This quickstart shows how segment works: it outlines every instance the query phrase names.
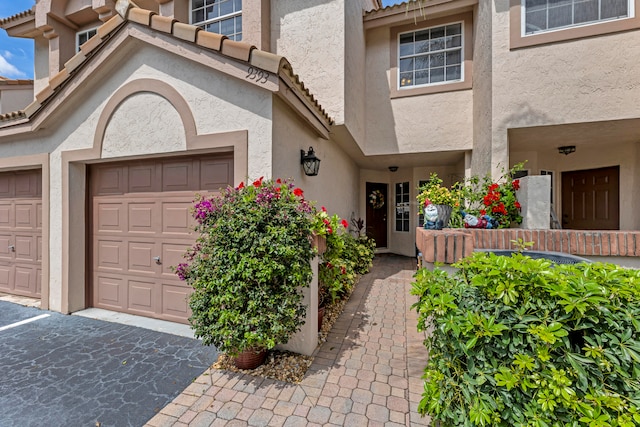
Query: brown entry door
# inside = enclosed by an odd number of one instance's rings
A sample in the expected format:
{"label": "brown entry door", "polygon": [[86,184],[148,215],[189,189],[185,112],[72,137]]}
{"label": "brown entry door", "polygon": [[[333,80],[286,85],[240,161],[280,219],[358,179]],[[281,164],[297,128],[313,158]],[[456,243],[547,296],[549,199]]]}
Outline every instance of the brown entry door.
{"label": "brown entry door", "polygon": [[187,300],[192,289],[177,278],[172,268],[183,262],[183,254],[195,241],[194,224],[190,210],[196,192],[209,194],[232,183],[233,171],[233,159],[216,157],[210,158],[196,158],[144,161],[92,166],[90,170],[92,223],[92,302],[94,307],[185,323],[190,315]]}
{"label": "brown entry door", "polygon": [[[374,183],[366,182],[367,205],[366,214],[366,228],[367,236],[374,238],[376,244],[376,248],[383,248],[387,247],[387,213],[388,209],[387,184],[381,183]],[[378,195],[381,194],[383,199],[376,198],[376,203],[372,203],[372,194]]]}
{"label": "brown entry door", "polygon": [[562,228],[573,229],[619,230],[619,166],[605,168],[566,172],[562,172]]}
{"label": "brown entry door", "polygon": [[32,171],[8,172],[0,173],[0,292],[38,298],[41,296],[42,227],[42,179],[40,170]]}

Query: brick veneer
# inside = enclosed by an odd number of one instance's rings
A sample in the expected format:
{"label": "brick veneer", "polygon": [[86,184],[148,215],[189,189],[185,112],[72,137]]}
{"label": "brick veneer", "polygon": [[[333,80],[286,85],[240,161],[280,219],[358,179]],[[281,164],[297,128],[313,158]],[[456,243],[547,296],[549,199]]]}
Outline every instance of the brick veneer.
{"label": "brick veneer", "polygon": [[516,249],[510,241],[521,239],[526,242],[535,242],[531,250],[564,252],[580,256],[640,256],[640,231],[608,231],[586,230],[538,230],[504,229],[497,230],[465,229],[427,230],[418,227],[416,235],[416,244],[425,262],[438,262],[451,263],[471,254],[476,249]]}

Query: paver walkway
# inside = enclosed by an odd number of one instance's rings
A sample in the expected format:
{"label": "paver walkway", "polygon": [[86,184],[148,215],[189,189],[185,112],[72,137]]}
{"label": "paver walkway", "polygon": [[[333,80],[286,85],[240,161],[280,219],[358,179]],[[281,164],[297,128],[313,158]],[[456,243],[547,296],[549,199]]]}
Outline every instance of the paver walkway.
{"label": "paver walkway", "polygon": [[306,426],[321,425],[354,426],[416,426],[429,425],[429,419],[420,417],[416,410],[423,388],[421,377],[427,358],[426,350],[422,344],[424,335],[416,331],[417,314],[409,308],[417,298],[410,295],[410,285],[415,269],[415,259],[390,255],[376,256],[371,272],[363,276],[324,344],[316,350],[314,362],[301,384],[297,385],[240,374],[210,369],[203,374],[178,397],[148,422],[147,426]]}

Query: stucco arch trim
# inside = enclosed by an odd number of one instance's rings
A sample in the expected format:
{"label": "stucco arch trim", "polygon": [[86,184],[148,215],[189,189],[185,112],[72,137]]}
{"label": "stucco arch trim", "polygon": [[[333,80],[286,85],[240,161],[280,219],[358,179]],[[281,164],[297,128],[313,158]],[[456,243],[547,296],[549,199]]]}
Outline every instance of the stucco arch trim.
{"label": "stucco arch trim", "polygon": [[153,79],[139,79],[128,82],[118,89],[110,98],[100,115],[94,136],[93,147],[94,152],[102,153],[105,134],[113,115],[126,99],[134,95],[141,93],[148,93],[158,95],[162,97],[168,101],[178,113],[185,131],[185,138],[187,144],[195,138],[197,134],[195,122],[189,106],[185,99],[174,88],[168,84],[159,80]]}

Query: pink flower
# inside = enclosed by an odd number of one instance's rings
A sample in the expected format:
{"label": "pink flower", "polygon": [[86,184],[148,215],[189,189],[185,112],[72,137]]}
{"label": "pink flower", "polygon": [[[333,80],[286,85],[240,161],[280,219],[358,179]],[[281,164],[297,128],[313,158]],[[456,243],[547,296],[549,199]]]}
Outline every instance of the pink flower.
{"label": "pink flower", "polygon": [[326,208],[323,206],[321,208],[322,212],[327,212]]}

